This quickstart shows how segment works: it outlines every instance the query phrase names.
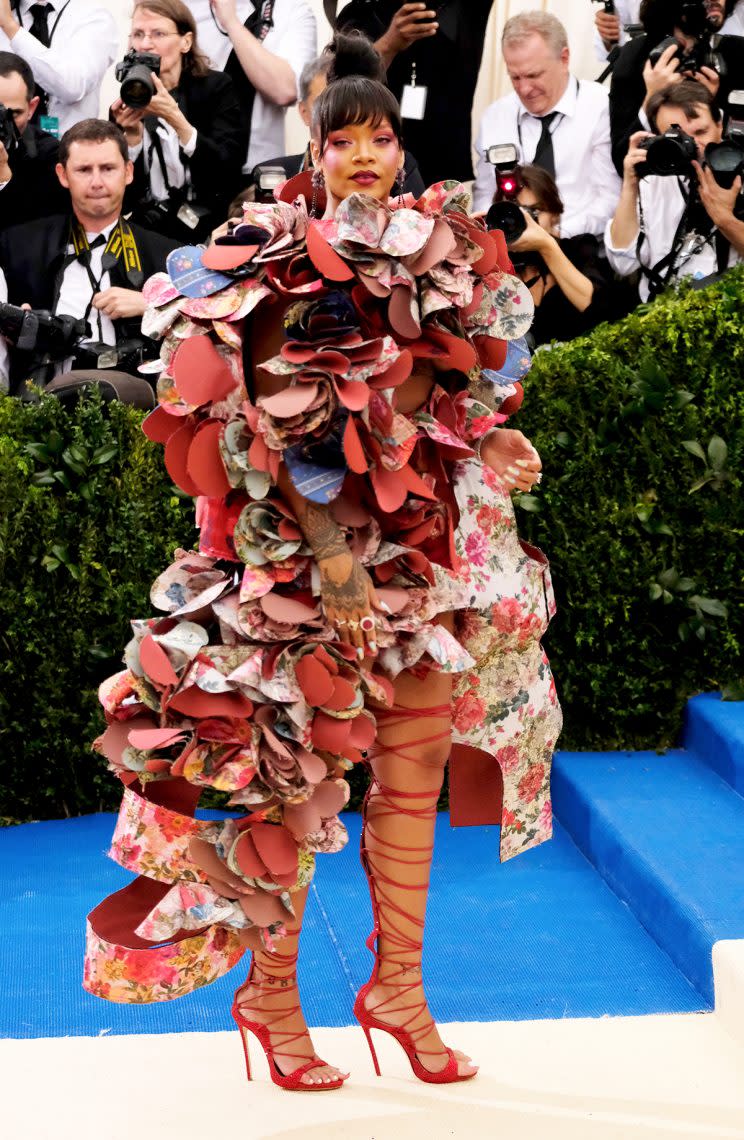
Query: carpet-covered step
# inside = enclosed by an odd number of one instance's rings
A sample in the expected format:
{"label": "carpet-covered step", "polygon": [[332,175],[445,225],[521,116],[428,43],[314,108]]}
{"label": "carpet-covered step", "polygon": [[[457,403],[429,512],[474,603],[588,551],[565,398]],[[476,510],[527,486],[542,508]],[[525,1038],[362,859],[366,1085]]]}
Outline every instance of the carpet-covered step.
{"label": "carpet-covered step", "polygon": [[702,694],[690,699],[686,708],[683,742],[685,748],[714,770],[740,794],[744,796],[744,701],[733,702],[723,701],[719,694]]}
{"label": "carpet-covered step", "polygon": [[718,940],[744,938],[744,799],[693,754],[677,750],[660,756],[655,753],[559,753],[556,758],[553,781],[554,806],[557,817],[618,897],[626,902],[640,922],[706,1000],[713,1003],[712,947]]}

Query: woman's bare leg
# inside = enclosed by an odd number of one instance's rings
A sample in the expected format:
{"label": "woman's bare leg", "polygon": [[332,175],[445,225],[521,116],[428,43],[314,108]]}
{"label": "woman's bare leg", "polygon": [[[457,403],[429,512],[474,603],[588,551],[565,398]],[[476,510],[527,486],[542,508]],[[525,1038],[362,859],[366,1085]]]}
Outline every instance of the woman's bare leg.
{"label": "woman's bare leg", "polygon": [[[405,1027],[412,1033],[421,1065],[433,1072],[442,1070],[449,1063],[446,1049],[428,1011],[421,974],[422,943],[436,818],[436,807],[451,746],[451,678],[444,674],[430,673],[423,682],[406,672],[396,681],[395,709],[407,710],[436,709],[438,714],[401,719],[380,718],[372,768],[374,779],[365,808],[365,860],[377,916],[380,963],[377,985],[367,994],[365,1005],[382,1022]],[[476,1069],[462,1053],[457,1053],[459,1075],[472,1075]]]}
{"label": "woman's bare leg", "polygon": [[[308,887],[292,895],[295,917],[285,938],[277,942],[277,953],[270,953],[264,949],[254,950],[252,975],[239,992],[239,1008],[245,1019],[269,1024],[271,1041],[277,1050],[286,1049],[275,1053],[275,1061],[280,1071],[286,1076],[307,1061],[317,1057],[300,1006],[300,1001],[296,977],[296,965]],[[330,1064],[310,1071],[301,1078],[302,1082],[309,1085],[329,1083],[347,1075]]]}

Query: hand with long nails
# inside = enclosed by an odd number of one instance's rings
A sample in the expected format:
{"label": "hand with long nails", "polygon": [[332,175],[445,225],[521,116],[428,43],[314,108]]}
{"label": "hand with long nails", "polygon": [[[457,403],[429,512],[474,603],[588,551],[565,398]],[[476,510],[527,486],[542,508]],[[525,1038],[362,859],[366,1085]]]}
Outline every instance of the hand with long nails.
{"label": "hand with long nails", "polygon": [[528,491],[541,481],[542,464],[538,453],[528,439],[521,431],[503,428],[498,428],[488,435],[483,442],[481,449],[481,459],[511,489],[522,491]]}

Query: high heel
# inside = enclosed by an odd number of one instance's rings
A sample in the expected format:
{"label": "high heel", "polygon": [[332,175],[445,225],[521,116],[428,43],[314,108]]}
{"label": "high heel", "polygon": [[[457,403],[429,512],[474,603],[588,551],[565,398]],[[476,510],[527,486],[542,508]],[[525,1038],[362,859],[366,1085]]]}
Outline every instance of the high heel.
{"label": "high heel", "polygon": [[[259,993],[269,991],[274,994],[278,986],[289,991],[297,990],[293,969],[298,955],[273,954],[282,966],[289,966],[292,972],[285,976],[271,976],[264,973],[262,978],[254,977],[255,959],[252,964],[246,981],[235,993],[231,1010],[232,1016],[240,1032],[245,1058],[247,1080],[251,1080],[250,1056],[247,1033],[252,1033],[258,1040],[265,1052],[272,1082],[287,1091],[330,1091],[340,1088],[349,1077],[342,1076],[321,1084],[308,1084],[301,1081],[304,1075],[326,1065],[324,1061],[316,1057],[307,1060],[304,1054],[293,1053],[286,1048],[293,1042],[305,1037],[306,1029],[299,1032],[275,1028],[278,1024],[294,1016],[301,1008],[298,1000],[289,1005],[273,1006],[269,1012],[272,1020],[264,1022],[251,1020],[242,1014],[239,1007],[249,1004],[246,998],[239,999],[242,990],[249,984],[257,988]],[[300,1059],[304,1062],[289,1074],[282,1073],[275,1062],[276,1053]],[[280,1042],[272,1044],[271,1035],[282,1038]]]}
{"label": "high heel", "polygon": [[[361,843],[361,862],[368,879],[375,927],[365,942],[375,959],[371,979],[358,991],[353,1008],[354,1015],[364,1032],[377,1076],[381,1073],[371,1033],[372,1028],[390,1034],[403,1048],[415,1076],[425,1083],[444,1084],[472,1079],[478,1071],[462,1074],[458,1070],[459,1062],[453,1050],[445,1046],[438,1050],[422,1049],[421,1044],[435,1026],[425,1001],[413,994],[421,986],[420,965],[423,944],[423,920],[415,919],[393,896],[394,891],[427,891],[430,882],[407,884],[382,873],[373,863],[374,854],[366,844],[367,833],[373,838],[378,858],[408,866],[431,865],[431,847],[402,846],[381,838],[369,821],[369,801],[374,795],[376,804],[375,820],[391,815],[401,815],[433,823],[436,817],[436,793],[430,806],[416,807],[410,801],[423,798],[425,793],[396,790],[383,785],[374,774],[365,799]],[[396,708],[376,710],[376,717],[396,725],[421,717],[444,717],[449,715],[449,706],[421,709]],[[408,761],[416,758],[407,754],[407,750],[442,740],[449,736],[449,731],[405,743],[397,750],[385,746],[385,750]],[[367,997],[376,986],[390,986],[396,993],[368,1008]],[[387,946],[393,949],[385,957],[386,977],[381,982],[379,942],[382,921]],[[443,1068],[433,1071],[425,1067],[421,1059],[428,1056],[448,1059]],[[399,926],[400,919],[421,929],[421,939],[414,938]],[[381,1019],[386,1014],[405,1014],[403,1025],[390,1024]],[[418,976],[412,983],[406,976],[414,971]],[[425,1012],[428,1016],[422,1023],[412,1028]]]}

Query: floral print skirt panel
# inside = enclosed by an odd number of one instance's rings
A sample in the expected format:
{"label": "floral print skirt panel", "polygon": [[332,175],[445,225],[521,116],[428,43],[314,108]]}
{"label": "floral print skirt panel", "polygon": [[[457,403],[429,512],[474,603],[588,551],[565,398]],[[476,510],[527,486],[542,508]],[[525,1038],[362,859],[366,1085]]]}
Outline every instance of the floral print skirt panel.
{"label": "floral print skirt panel", "polygon": [[[467,747],[453,752],[452,768],[464,764],[465,772],[451,773],[451,785],[461,789],[471,769],[471,782],[488,775],[480,788],[472,788],[483,804],[484,795],[492,800],[488,822],[501,825],[500,856],[503,861],[548,839],[552,833],[550,781],[552,755],[563,721],[549,662],[539,642],[556,610],[548,562],[540,551],[519,540],[511,497],[501,481],[488,469],[471,460],[456,467],[455,488],[461,515],[456,535],[457,552],[464,562],[452,587],[457,593],[458,639],[477,664],[457,678],[453,701],[453,743]],[[488,755],[487,766],[474,762],[471,749]],[[504,790],[487,769],[497,762]],[[489,795],[495,786],[501,794]]]}

